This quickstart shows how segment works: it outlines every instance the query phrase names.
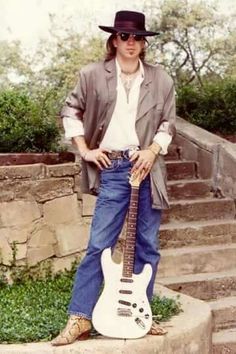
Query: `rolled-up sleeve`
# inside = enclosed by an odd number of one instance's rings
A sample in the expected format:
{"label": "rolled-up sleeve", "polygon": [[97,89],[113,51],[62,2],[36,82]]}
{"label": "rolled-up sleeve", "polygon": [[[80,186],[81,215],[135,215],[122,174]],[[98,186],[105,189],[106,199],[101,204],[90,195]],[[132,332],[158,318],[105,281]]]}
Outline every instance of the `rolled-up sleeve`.
{"label": "rolled-up sleeve", "polygon": [[72,119],[69,117],[63,117],[63,124],[65,132],[65,137],[68,138],[72,138],[78,136],[83,136],[84,134],[84,129],[82,121],[81,121],[77,119]]}
{"label": "rolled-up sleeve", "polygon": [[172,140],[176,133],[176,110],[175,89],[173,83],[166,98],[163,109],[161,123],[157,130],[154,138],[153,141],[157,143],[161,148],[160,154],[164,155],[168,153],[168,148]]}
{"label": "rolled-up sleeve", "polygon": [[165,123],[162,123],[157,132],[153,140],[156,143],[161,147],[160,154],[162,155],[166,155],[168,152],[168,148],[172,140],[172,135],[170,135],[168,131],[168,127],[169,123],[167,122],[163,122]]}
{"label": "rolled-up sleeve", "polygon": [[86,91],[87,93],[86,81],[85,76],[82,71],[81,71],[79,75],[79,79],[78,82],[73,90],[68,96],[66,99],[65,103],[60,113],[61,117],[65,117],[76,120],[83,120],[83,115],[86,108]]}

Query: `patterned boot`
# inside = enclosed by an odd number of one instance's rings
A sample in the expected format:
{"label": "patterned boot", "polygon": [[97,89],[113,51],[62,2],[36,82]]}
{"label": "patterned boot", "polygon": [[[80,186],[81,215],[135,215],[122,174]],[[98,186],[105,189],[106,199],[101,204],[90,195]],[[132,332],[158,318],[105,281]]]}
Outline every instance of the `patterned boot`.
{"label": "patterned boot", "polygon": [[154,320],[152,323],[152,325],[148,333],[148,334],[155,335],[163,335],[167,333],[168,331],[162,327],[158,325]]}
{"label": "patterned boot", "polygon": [[52,346],[59,346],[68,344],[72,343],[77,340],[84,340],[88,338],[90,333],[91,327],[92,329],[91,321],[87,319],[80,316],[74,315],[70,315],[70,316],[67,323],[65,328],[63,330],[56,338],[51,341]]}

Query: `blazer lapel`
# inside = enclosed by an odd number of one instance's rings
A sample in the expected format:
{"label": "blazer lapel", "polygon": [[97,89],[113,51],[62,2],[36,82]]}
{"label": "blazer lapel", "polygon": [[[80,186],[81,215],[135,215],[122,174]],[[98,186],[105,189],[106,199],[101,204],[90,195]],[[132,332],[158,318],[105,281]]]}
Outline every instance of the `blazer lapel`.
{"label": "blazer lapel", "polygon": [[106,106],[104,107],[106,112],[104,115],[105,119],[103,127],[104,134],[109,124],[115,107],[117,96],[117,91],[116,89],[117,85],[117,81],[116,68],[115,61],[114,59],[104,63],[106,80],[108,92],[108,100]]}
{"label": "blazer lapel", "polygon": [[141,85],[140,90],[137,113],[136,120],[138,120],[146,114],[150,109],[156,105],[156,103],[154,99],[151,91],[151,87],[152,77],[150,71],[146,68],[144,63],[144,80]]}

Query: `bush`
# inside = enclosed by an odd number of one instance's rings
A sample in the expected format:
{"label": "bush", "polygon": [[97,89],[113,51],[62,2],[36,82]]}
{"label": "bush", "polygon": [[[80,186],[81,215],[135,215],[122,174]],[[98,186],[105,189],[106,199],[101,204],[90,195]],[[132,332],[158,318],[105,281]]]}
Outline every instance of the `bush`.
{"label": "bush", "polygon": [[67,317],[66,311],[69,300],[72,287],[72,279],[66,276],[61,275],[53,279],[46,280],[28,281],[23,284],[19,284],[9,285],[0,289],[0,310],[1,314],[0,319],[0,343],[19,343],[50,340],[52,337],[56,336],[66,323]]}
{"label": "bush", "polygon": [[56,121],[56,117],[54,113],[50,108],[47,102],[48,97],[46,93],[38,99],[30,97],[29,93],[24,90],[16,89],[11,89],[0,92],[0,153],[13,152],[50,152],[57,151],[59,147],[60,132]]}
{"label": "bush", "polygon": [[183,87],[178,90],[177,107],[177,111],[178,115],[194,124],[212,132],[219,132],[225,134],[229,134],[236,133],[236,80],[227,79],[219,81],[205,83],[203,89],[193,85]]}

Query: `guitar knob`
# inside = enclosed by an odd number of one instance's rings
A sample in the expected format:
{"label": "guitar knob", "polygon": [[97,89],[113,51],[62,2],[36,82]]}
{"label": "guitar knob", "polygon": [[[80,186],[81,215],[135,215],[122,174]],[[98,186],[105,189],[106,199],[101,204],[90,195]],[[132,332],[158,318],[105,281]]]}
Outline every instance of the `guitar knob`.
{"label": "guitar knob", "polygon": [[149,318],[149,314],[145,314],[145,319],[148,319]]}
{"label": "guitar knob", "polygon": [[142,313],[144,310],[143,308],[140,308],[139,311],[140,312]]}
{"label": "guitar knob", "polygon": [[137,304],[135,302],[132,306],[134,307],[132,308],[136,308],[137,306]]}

